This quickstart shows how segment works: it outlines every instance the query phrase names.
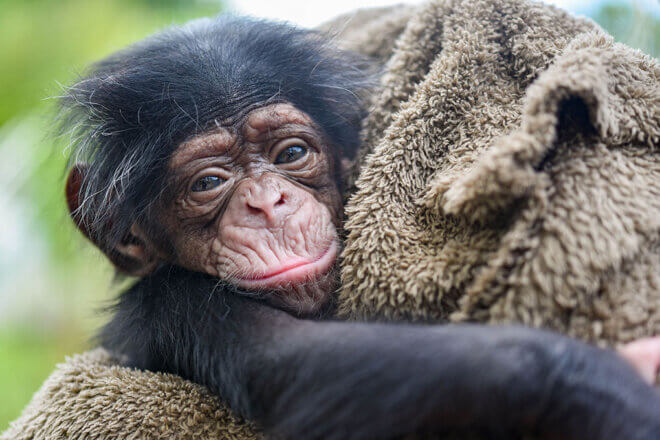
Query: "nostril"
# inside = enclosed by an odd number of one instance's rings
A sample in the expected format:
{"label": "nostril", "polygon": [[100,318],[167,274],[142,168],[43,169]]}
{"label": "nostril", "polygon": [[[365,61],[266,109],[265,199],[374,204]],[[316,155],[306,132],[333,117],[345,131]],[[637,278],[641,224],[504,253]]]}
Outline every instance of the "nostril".
{"label": "nostril", "polygon": [[253,206],[252,205],[248,203],[247,206],[248,212],[253,215],[258,215],[262,211],[260,208]]}
{"label": "nostril", "polygon": [[285,204],[286,200],[283,194],[274,194],[272,193],[267,196],[269,197],[258,198],[245,200],[245,203],[247,210],[250,215],[259,215],[264,213],[268,216],[273,215],[273,210],[278,207]]}

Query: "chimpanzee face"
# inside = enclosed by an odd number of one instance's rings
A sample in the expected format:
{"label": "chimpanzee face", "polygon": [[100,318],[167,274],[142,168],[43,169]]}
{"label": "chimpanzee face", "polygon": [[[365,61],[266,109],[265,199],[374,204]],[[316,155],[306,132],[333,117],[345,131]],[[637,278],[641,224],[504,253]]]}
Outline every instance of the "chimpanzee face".
{"label": "chimpanzee face", "polygon": [[252,110],[238,122],[192,138],[178,147],[169,161],[172,195],[164,208],[161,221],[174,248],[174,263],[190,269],[207,273],[251,292],[260,292],[277,305],[304,313],[316,311],[333,290],[336,277],[333,268],[339,249],[337,231],[342,211],[341,199],[335,177],[334,164],[327,139],[310,117],[290,104],[278,103]]}

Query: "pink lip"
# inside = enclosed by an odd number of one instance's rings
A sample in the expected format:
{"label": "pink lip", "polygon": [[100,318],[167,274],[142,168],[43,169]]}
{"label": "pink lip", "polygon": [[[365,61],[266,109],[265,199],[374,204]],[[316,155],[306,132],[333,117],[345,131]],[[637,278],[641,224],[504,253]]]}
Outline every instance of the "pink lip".
{"label": "pink lip", "polygon": [[333,241],[323,254],[311,261],[301,261],[286,265],[274,271],[261,275],[237,280],[237,284],[242,287],[253,288],[273,287],[279,284],[289,282],[299,282],[326,272],[331,267],[335,260],[337,252],[337,244]]}
{"label": "pink lip", "polygon": [[319,257],[310,262],[301,261],[301,262],[285,266],[275,271],[268,273],[264,275],[245,278],[243,279],[252,281],[261,280],[267,279],[286,272],[293,269],[313,263],[317,261],[322,258],[322,256],[326,254],[329,249],[328,249]]}

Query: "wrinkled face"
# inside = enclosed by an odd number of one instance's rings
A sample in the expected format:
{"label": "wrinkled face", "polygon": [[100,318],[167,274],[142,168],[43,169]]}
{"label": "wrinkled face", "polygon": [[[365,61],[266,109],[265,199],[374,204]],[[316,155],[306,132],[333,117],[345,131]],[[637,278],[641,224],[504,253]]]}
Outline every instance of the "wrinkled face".
{"label": "wrinkled face", "polygon": [[309,117],[291,105],[279,103],[253,110],[237,123],[194,138],[178,147],[169,163],[171,173],[174,177],[174,195],[167,211],[175,214],[165,222],[176,253],[176,264],[226,280],[246,291],[259,294],[275,305],[303,314],[314,312],[325,303],[336,286],[335,261],[339,251],[337,228],[341,215],[341,199],[334,177],[334,168],[327,140]]}

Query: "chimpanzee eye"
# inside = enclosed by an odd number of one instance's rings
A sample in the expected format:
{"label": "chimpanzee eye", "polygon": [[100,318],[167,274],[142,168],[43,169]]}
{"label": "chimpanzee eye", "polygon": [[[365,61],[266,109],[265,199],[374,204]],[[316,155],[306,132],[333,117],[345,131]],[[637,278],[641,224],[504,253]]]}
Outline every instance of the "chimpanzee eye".
{"label": "chimpanzee eye", "polygon": [[284,164],[294,162],[299,159],[305,156],[307,152],[307,148],[301,145],[291,145],[278,154],[275,160],[274,164]]}
{"label": "chimpanzee eye", "polygon": [[194,192],[201,192],[210,190],[222,184],[225,180],[218,176],[209,175],[211,176],[206,176],[201,178],[195,182],[191,189]]}

